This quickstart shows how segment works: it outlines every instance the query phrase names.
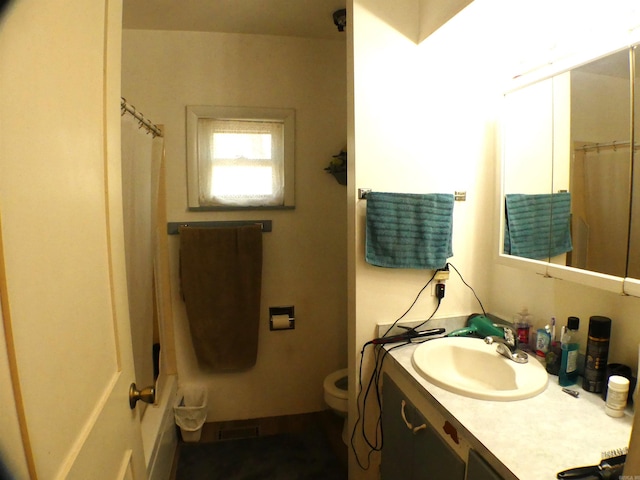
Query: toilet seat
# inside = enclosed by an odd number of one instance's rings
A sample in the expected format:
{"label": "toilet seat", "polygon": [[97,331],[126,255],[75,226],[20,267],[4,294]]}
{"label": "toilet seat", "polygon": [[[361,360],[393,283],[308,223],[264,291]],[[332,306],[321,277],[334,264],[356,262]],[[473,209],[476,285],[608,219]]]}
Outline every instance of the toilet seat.
{"label": "toilet seat", "polygon": [[336,371],[326,376],[323,383],[324,393],[324,399],[327,405],[338,415],[344,418],[343,424],[342,439],[346,446],[348,445],[349,437],[347,417],[348,413],[348,369],[344,368]]}
{"label": "toilet seat", "polygon": [[348,377],[348,369],[346,368],[334,372],[325,377],[324,382],[324,391],[329,394],[333,396],[344,400],[348,399],[348,389],[343,389],[338,386],[338,382],[343,383],[342,380]]}

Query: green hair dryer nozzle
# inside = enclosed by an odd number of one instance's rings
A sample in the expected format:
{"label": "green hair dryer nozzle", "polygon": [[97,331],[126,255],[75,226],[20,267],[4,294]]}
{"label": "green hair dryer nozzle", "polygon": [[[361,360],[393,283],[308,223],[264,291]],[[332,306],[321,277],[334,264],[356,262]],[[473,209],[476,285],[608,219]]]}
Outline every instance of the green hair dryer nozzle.
{"label": "green hair dryer nozzle", "polygon": [[466,336],[475,335],[483,338],[489,336],[496,336],[504,338],[504,330],[498,326],[496,326],[492,320],[481,314],[472,314],[467,321],[467,327],[456,330],[448,334],[449,337]]}

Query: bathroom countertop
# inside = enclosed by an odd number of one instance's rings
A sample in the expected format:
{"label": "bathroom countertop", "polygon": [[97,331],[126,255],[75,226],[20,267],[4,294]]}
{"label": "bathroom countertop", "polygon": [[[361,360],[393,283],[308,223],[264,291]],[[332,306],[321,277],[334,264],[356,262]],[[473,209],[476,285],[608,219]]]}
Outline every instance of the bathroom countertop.
{"label": "bathroom countertop", "polygon": [[601,459],[601,452],[628,447],[633,419],[633,412],[628,408],[623,417],[615,418],[608,416],[604,410],[604,402],[601,395],[584,391],[579,383],[569,388],[580,392],[579,398],[575,398],[563,392],[556,376],[550,375],[547,389],[533,398],[508,402],[477,400],[449,392],[429,382],[416,371],[412,363],[412,354],[418,345],[410,345],[389,351],[389,356],[395,360],[395,365],[406,371],[417,388],[440,410],[456,419],[465,429],[471,445],[481,445],[494,455],[499,462],[519,480],[554,480],[558,472],[572,467],[598,464]]}

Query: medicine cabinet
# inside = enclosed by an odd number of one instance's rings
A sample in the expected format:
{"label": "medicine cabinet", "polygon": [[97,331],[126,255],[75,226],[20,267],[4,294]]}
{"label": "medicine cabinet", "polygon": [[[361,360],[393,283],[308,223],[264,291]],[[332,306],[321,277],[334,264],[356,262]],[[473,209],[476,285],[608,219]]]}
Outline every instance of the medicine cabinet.
{"label": "medicine cabinet", "polygon": [[[639,52],[635,45],[589,59],[582,59],[573,66],[522,84],[504,95],[501,143],[502,170],[499,263],[526,268],[552,277],[565,279],[615,292],[640,296],[640,154],[632,146],[640,141],[640,119],[640,85],[635,73]],[[566,230],[567,246],[557,248],[562,229]],[[527,243],[522,251],[510,244],[511,240]],[[560,205],[560,199],[566,199],[565,212]]]}

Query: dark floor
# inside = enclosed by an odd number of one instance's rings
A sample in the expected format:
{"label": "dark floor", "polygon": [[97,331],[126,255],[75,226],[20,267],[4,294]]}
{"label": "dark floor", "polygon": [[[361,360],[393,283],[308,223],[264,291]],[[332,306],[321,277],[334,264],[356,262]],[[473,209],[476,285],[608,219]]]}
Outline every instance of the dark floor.
{"label": "dark floor", "polygon": [[171,476],[172,480],[347,480],[347,448],[341,440],[342,419],[329,411],[313,413],[242,421],[207,423],[203,428],[200,442],[183,442],[180,438]]}

